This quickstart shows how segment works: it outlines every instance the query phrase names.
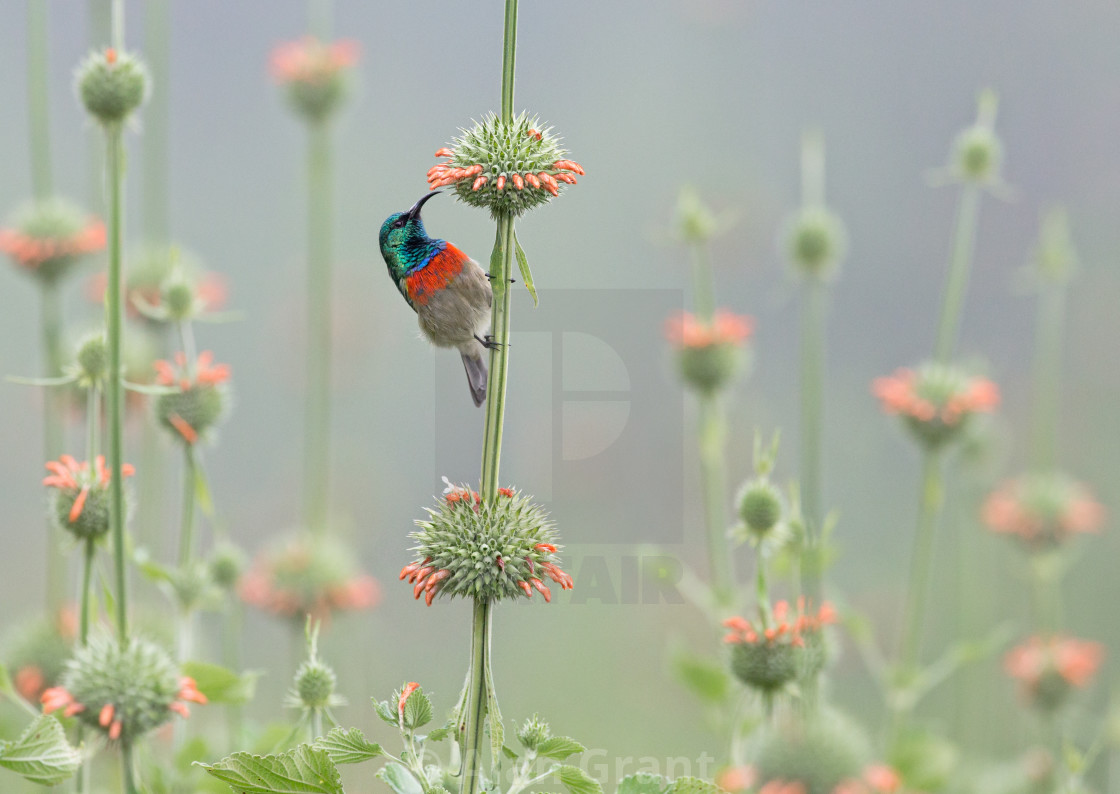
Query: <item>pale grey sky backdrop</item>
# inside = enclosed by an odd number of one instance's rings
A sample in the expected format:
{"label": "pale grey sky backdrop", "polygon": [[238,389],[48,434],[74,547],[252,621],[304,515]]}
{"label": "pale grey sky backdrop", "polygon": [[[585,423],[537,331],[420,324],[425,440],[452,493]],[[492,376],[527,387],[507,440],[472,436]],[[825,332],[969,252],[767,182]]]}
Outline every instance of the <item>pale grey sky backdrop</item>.
{"label": "pale grey sky backdrop", "polygon": [[[843,551],[832,577],[849,599],[890,623],[907,563],[916,489],[916,454],[868,394],[870,379],[921,359],[931,346],[955,203],[955,189],[927,187],[925,173],[945,162],[953,134],[973,120],[978,90],[995,88],[1013,202],[985,199],[960,350],[985,361],[1006,395],[1001,422],[1011,469],[1023,463],[1033,301],[1013,290],[1045,207],[1065,203],[1084,266],[1070,303],[1061,451],[1067,467],[1091,483],[1114,513],[1120,504],[1116,359],[1120,188],[1120,6],[1110,0],[944,0],[940,2],[663,0],[524,2],[521,8],[516,103],[556,126],[588,173],[577,188],[518,226],[544,300],[558,288],[552,331],[578,332],[593,321],[618,337],[624,380],[608,356],[572,360],[577,371],[603,372],[599,390],[630,389],[644,422],[612,465],[576,470],[555,493],[558,449],[541,438],[594,438],[620,422],[617,405],[566,412],[554,402],[549,338],[524,336],[514,350],[504,478],[548,495],[562,531],[581,542],[572,562],[602,554],[612,572],[648,536],[684,538],[671,551],[702,567],[692,401],[682,400],[663,351],[661,305],[643,290],[683,290],[688,282],[687,258],[665,231],[680,185],[693,184],[715,208],[735,210],[742,221],[712,248],[721,305],[757,318],[755,372],[731,397],[733,485],[747,475],[753,427],[785,429],[779,476],[796,471],[797,296],[774,243],[782,220],[798,201],[798,149],[801,130],[817,125],[827,138],[829,202],[848,224],[851,245],[831,306],[825,480]],[[339,664],[353,704],[343,721],[368,723],[363,694],[419,679],[448,706],[458,690],[467,651],[467,607],[419,608],[394,575],[407,558],[405,534],[444,475],[475,478],[482,415],[468,402],[454,355],[430,352],[384,272],[375,241],[380,221],[422,195],[433,152],[469,121],[498,106],[502,4],[488,3],[337,3],[336,30],[362,44],[354,96],[336,123],[338,362],[334,491],[339,518],[385,589],[383,608],[327,641],[337,656],[359,647],[361,654]],[[170,195],[174,238],[229,277],[242,324],[199,327],[199,342],[233,367],[237,406],[207,460],[219,509],[235,537],[251,548],[295,523],[300,455],[304,134],[266,73],[270,48],[305,31],[303,2],[172,2]],[[703,639],[687,606],[568,605],[501,609],[495,650],[506,715],[518,719],[539,708],[563,732],[622,755],[696,754],[713,743],[698,709],[669,679],[662,653],[671,635]],[[24,386],[0,385],[0,629],[41,603],[41,448],[35,395]],[[88,148],[97,138],[76,107],[70,73],[89,46],[83,2],[51,3],[51,124],[58,191],[87,202],[92,193]],[[23,4],[9,0],[0,13],[0,210],[12,209],[29,193]],[[1109,605],[1117,600],[1115,532],[1089,544],[1068,599],[1070,630],[1120,645]],[[39,364],[33,285],[6,266],[0,270],[0,372],[33,373]],[[1010,549],[983,543],[982,593],[969,595],[985,615],[1025,615],[1025,595]],[[486,215],[441,197],[425,206],[428,227],[484,261],[494,236]],[[286,684],[288,650],[277,626],[254,618],[247,664],[280,667],[264,684],[263,714]],[[851,651],[837,669],[841,699],[858,708],[877,708]],[[130,136],[129,223],[136,230],[143,116]],[[613,311],[599,298],[587,317],[577,291],[617,290]],[[130,2],[127,40],[142,47],[142,3]],[[999,705],[1013,697],[991,663],[988,676]],[[94,322],[75,285],[69,298],[72,316]],[[513,323],[530,323],[531,302],[518,292]],[[950,593],[949,559],[944,554],[937,584]],[[989,741],[1007,750],[1015,740],[994,730]]]}

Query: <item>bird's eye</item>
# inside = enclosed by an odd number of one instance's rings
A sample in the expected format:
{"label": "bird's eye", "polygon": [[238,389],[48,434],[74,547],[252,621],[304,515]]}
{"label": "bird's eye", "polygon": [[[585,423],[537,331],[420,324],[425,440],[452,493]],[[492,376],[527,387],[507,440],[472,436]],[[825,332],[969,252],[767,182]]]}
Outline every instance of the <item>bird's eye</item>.
{"label": "bird's eye", "polygon": [[392,224],[393,228],[401,228],[405,225],[406,221],[404,218],[399,218]]}

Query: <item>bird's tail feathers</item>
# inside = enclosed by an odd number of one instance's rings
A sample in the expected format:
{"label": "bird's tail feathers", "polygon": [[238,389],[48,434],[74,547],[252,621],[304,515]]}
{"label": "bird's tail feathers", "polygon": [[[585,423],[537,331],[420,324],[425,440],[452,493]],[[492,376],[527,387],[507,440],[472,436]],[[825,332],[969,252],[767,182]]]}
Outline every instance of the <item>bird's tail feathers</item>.
{"label": "bird's tail feathers", "polygon": [[476,351],[468,352],[460,351],[466,373],[472,398],[476,406],[480,406],[485,402],[487,390],[488,373],[486,363],[482,355]]}

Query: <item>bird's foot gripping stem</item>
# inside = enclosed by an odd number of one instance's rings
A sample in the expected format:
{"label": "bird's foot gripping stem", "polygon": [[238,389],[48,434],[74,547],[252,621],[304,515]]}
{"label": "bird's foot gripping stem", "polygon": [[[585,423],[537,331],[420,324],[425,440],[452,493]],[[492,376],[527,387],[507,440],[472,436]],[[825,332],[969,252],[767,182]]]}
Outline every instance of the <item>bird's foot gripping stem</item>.
{"label": "bird's foot gripping stem", "polygon": [[[485,274],[486,278],[492,281],[498,278],[487,271]],[[516,279],[511,278],[507,280],[510,283],[516,283]]]}
{"label": "bird's foot gripping stem", "polygon": [[485,349],[492,350],[499,349],[503,346],[502,343],[495,341],[492,335],[487,335],[484,337],[479,337],[476,333],[475,338]]}

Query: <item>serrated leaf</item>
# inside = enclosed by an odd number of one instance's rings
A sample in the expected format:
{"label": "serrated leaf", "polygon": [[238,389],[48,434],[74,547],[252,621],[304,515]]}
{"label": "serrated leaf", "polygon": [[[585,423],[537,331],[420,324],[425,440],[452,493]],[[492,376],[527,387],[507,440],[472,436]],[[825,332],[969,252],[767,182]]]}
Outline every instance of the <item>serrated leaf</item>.
{"label": "serrated leaf", "polygon": [[397,794],[423,794],[421,785],[405,767],[397,763],[390,763],[379,769],[375,776],[383,781]]}
{"label": "serrated leaf", "polygon": [[55,785],[71,777],[81,765],[81,754],[67,742],[64,730],[58,720],[51,716],[41,715],[14,741],[0,743],[0,766],[20,775],[31,782],[49,786]]}
{"label": "serrated leaf", "polygon": [[378,701],[375,699],[371,699],[376,712],[381,719],[389,724],[396,726],[398,725],[398,716],[390,707],[387,701]]}
{"label": "serrated leaf", "polygon": [[558,736],[552,736],[539,743],[536,755],[562,761],[574,754],[581,753],[586,750],[585,746],[568,737]]}
{"label": "serrated leaf", "polygon": [[644,773],[629,775],[620,780],[615,794],[664,794],[672,784],[659,775]]}
{"label": "serrated leaf", "polygon": [[731,681],[724,665],[705,658],[686,653],[679,653],[673,661],[673,668],[676,675],[687,688],[703,700],[715,703],[725,701],[730,690]]}
{"label": "serrated leaf", "polygon": [[326,751],[334,764],[347,764],[360,763],[384,754],[383,750],[380,745],[368,741],[359,727],[347,730],[340,728],[335,728],[327,736],[318,738],[315,742],[315,746]]}
{"label": "serrated leaf", "polygon": [[239,674],[221,666],[208,663],[192,661],[184,663],[182,667],[183,674],[194,679],[197,689],[213,703],[224,703],[239,704],[247,702],[253,698],[259,673],[252,671]]}
{"label": "serrated leaf", "polygon": [[437,742],[445,740],[451,733],[453,727],[450,724],[433,730],[425,737],[427,741]]}
{"label": "serrated leaf", "polygon": [[674,780],[671,785],[666,794],[723,794],[723,790],[718,786],[713,783],[694,777],[682,777]]}
{"label": "serrated leaf", "polygon": [[344,794],[339,773],[326,752],[304,744],[289,752],[277,755],[259,756],[243,752],[233,754],[213,765],[198,764],[208,773],[228,784],[236,794]]}
{"label": "serrated leaf", "polygon": [[502,750],[503,755],[504,755],[511,760],[515,760],[519,758],[519,754],[514,750],[507,746],[503,745]]}
{"label": "serrated leaf", "polygon": [[571,794],[602,794],[602,787],[600,783],[578,767],[570,765],[562,765],[555,772],[557,779]]}
{"label": "serrated leaf", "polygon": [[523,281],[533,300],[535,308],[539,305],[538,295],[535,288],[531,271],[527,259],[527,257],[517,237],[516,232],[513,233],[516,256]]}
{"label": "serrated leaf", "polygon": [[406,728],[417,729],[429,723],[433,717],[433,710],[430,700],[420,688],[410,694],[405,702],[403,723]]}

